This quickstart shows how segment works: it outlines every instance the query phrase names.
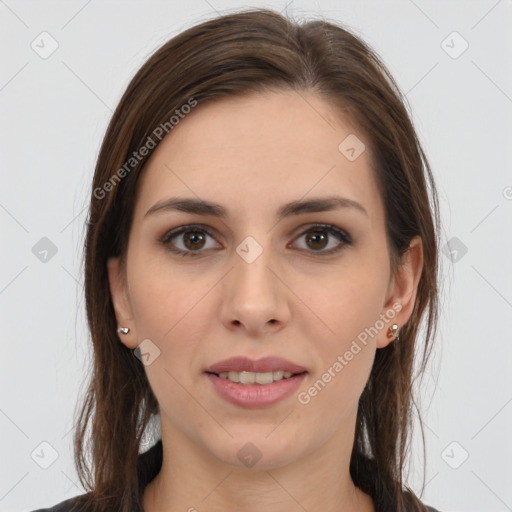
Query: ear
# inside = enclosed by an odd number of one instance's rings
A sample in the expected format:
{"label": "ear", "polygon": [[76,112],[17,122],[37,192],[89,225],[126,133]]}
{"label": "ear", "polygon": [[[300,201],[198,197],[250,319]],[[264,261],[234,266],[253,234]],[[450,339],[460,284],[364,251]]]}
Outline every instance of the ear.
{"label": "ear", "polygon": [[391,319],[385,322],[385,327],[379,331],[377,338],[377,348],[384,348],[396,338],[389,335],[389,327],[393,324],[397,324],[399,329],[408,321],[413,312],[417,294],[417,290],[423,267],[423,247],[421,237],[415,236],[411,241],[408,249],[403,255],[398,269],[396,274],[391,276],[385,307],[383,311],[384,316],[384,320]]}
{"label": "ear", "polygon": [[120,257],[109,258],[107,262],[107,266],[110,290],[118,327],[127,327],[131,330],[126,334],[118,333],[119,338],[123,344],[132,349],[137,348],[137,336],[130,302],[128,294],[125,276],[121,264]]}

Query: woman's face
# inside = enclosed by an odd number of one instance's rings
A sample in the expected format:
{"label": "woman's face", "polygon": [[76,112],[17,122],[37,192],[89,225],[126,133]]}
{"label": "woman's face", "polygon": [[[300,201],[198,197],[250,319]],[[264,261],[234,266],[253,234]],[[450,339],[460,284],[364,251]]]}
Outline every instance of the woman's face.
{"label": "woman's face", "polygon": [[[341,120],[325,100],[311,92],[275,92],[223,100],[199,106],[179,122],[156,149],[141,177],[124,269],[116,258],[109,261],[110,281],[118,324],[130,327],[130,334],[119,336],[132,350],[142,343],[147,376],[160,407],[162,431],[214,460],[242,467],[246,453],[259,459],[259,467],[278,467],[335,444],[351,451],[358,401],[369,376],[376,350],[391,342],[387,335],[390,324],[404,325],[412,310],[421,264],[421,244],[416,245],[399,276],[391,275],[383,205],[370,166],[369,144],[355,126]],[[281,357],[306,369],[289,395],[272,403],[251,402],[235,403],[222,397],[206,369],[234,355],[257,360],[269,356]],[[219,205],[225,216],[173,209],[169,202],[176,198]],[[285,205],[342,197],[327,209],[311,203],[309,208],[282,210]],[[170,232],[184,226],[190,227],[173,237]]]}

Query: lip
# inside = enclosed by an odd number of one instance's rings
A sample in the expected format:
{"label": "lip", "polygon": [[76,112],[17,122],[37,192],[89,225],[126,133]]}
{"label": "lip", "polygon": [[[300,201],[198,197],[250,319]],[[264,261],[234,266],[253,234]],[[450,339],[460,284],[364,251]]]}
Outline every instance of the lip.
{"label": "lip", "polygon": [[228,402],[237,406],[247,408],[263,408],[271,406],[293,394],[296,391],[307,376],[307,371],[291,377],[265,385],[255,384],[246,385],[232,382],[228,379],[224,379],[213,373],[205,373],[206,377],[208,378],[219,395]]}
{"label": "lip", "polygon": [[282,358],[275,356],[269,356],[256,360],[243,356],[236,356],[216,363],[205,369],[205,372],[211,374],[211,373],[218,374],[222,372],[228,372],[233,371],[238,372],[245,371],[258,373],[283,370],[295,374],[307,372],[306,368]]}

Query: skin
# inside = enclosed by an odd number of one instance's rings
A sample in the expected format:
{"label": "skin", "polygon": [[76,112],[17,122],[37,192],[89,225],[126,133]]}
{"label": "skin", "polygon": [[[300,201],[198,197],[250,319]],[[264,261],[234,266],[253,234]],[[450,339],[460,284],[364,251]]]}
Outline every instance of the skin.
{"label": "skin", "polygon": [[[375,511],[373,501],[353,484],[349,472],[358,401],[369,376],[376,350],[392,342],[387,333],[392,322],[402,326],[412,313],[423,261],[421,239],[414,238],[397,275],[391,274],[383,206],[371,168],[369,142],[348,119],[342,119],[327,101],[312,91],[259,93],[198,106],[169,133],[155,151],[141,177],[125,262],[113,257],[107,264],[117,322],[131,330],[119,340],[132,350],[148,337],[162,352],[145,370],[159,404],[164,458],[162,470],[144,492],[144,511],[235,511]],[[202,371],[213,363],[237,354],[256,359],[275,354],[305,367],[309,372],[299,391],[307,390],[351,345],[358,335],[398,303],[402,308],[306,406],[298,402],[297,393],[272,406],[252,410],[229,404],[218,395]],[[351,208],[302,214],[276,222],[275,214],[280,206],[294,200],[331,196],[333,192],[362,204],[368,215]],[[174,211],[144,215],[158,201],[180,196],[220,202],[230,213],[226,219]],[[353,243],[334,253],[322,255],[344,243],[331,234],[326,242],[308,242],[316,223],[332,224],[350,233]],[[165,246],[158,240],[171,229],[196,222],[208,227],[212,235],[191,243],[181,234]],[[353,132],[368,148],[352,162],[338,150],[338,144]],[[261,255],[249,265],[235,249],[249,235],[264,249]],[[263,456],[252,468],[246,467],[236,455],[247,442],[252,442]],[[182,257],[171,252],[172,243],[179,249],[201,253],[194,257]]]}

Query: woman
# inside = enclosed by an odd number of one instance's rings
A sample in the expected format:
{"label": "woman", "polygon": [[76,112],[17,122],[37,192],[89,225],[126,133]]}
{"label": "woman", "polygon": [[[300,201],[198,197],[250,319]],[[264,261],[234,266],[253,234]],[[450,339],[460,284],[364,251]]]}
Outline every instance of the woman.
{"label": "woman", "polygon": [[[323,21],[298,24],[270,10],[253,10],[222,16],[189,29],[164,44],[144,65],[130,83],[113,116],[103,142],[94,176],[85,250],[86,305],[94,350],[94,370],[75,433],[76,462],[82,484],[91,491],[49,510],[112,511],[292,510],[395,511],[431,511],[403,483],[413,404],[412,387],[415,349],[420,353],[422,372],[430,352],[438,314],[437,282],[438,208],[434,180],[396,85],[376,55],[360,40],[340,26]],[[152,418],[158,418],[162,437],[143,455],[141,441]],[[417,337],[422,318],[427,322],[424,339]]]}

